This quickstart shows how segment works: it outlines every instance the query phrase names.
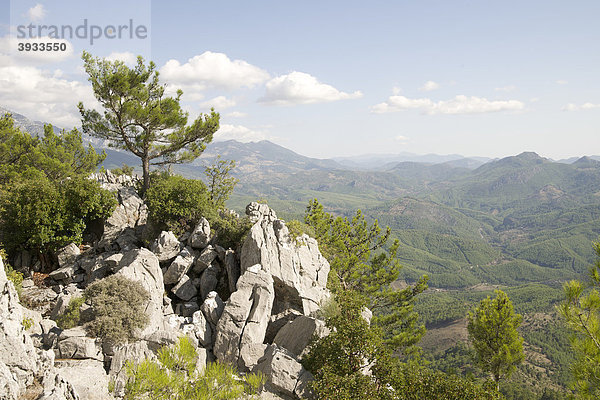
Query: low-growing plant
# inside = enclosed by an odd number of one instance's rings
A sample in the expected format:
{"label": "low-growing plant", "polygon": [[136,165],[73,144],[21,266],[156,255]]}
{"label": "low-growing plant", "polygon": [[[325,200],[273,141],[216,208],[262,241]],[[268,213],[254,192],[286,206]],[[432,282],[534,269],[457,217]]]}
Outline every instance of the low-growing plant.
{"label": "low-growing plant", "polygon": [[87,325],[89,332],[93,335],[110,341],[114,343],[122,343],[134,339],[137,332],[147,326],[149,318],[143,309],[148,300],[149,294],[139,282],[131,280],[117,274],[108,277],[95,282],[86,288],[84,295],[85,299],[92,306],[92,319]]}
{"label": "low-growing plant", "polygon": [[297,238],[307,233],[308,236],[315,237],[315,232],[313,227],[298,220],[292,220],[288,222],[287,221],[286,225],[288,229],[290,238],[294,241],[296,245],[300,245],[301,243]]}
{"label": "low-growing plant", "polygon": [[209,220],[211,228],[215,233],[218,239],[218,243],[225,248],[230,248],[235,249],[243,240],[252,226],[252,224],[247,216],[239,217],[236,215],[225,211],[220,213],[220,215],[212,220]]}
{"label": "low-growing plant", "polygon": [[29,330],[33,327],[34,323],[33,319],[32,319],[28,317],[24,317],[22,321],[22,326],[23,326],[25,330]]}
{"label": "low-growing plant", "polygon": [[161,348],[158,353],[158,360],[146,359],[137,365],[131,362],[127,362],[126,369],[128,380],[125,387],[125,400],[144,399],[169,400],[222,400],[246,398],[253,396],[259,393],[265,381],[263,374],[246,374],[243,378],[238,376],[235,370],[230,366],[219,363],[209,363],[203,368],[197,365],[198,355],[196,348],[187,337],[181,337],[175,345]]}
{"label": "low-growing plant", "polygon": [[58,316],[56,320],[57,326],[62,329],[69,329],[79,325],[80,321],[80,309],[85,301],[84,297],[80,296],[75,297],[71,298],[63,315]]}
{"label": "low-growing plant", "polygon": [[7,279],[12,282],[19,297],[20,299],[22,296],[22,284],[24,277],[22,273],[12,268],[9,264],[5,263],[4,264],[5,272],[7,276]]}
{"label": "low-growing plant", "polygon": [[132,176],[134,171],[134,167],[130,166],[123,162],[122,167],[118,167],[111,170],[113,174],[118,176],[123,175],[127,175]]}

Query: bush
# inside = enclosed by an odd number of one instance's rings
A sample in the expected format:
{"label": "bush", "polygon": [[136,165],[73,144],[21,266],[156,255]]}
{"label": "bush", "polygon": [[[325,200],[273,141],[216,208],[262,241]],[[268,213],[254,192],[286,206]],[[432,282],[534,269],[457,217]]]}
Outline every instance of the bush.
{"label": "bush", "polygon": [[46,178],[41,177],[12,184],[0,199],[1,208],[0,213],[0,226],[3,233],[3,243],[9,253],[22,249],[26,249],[43,253],[54,251],[72,242],[80,244],[82,240],[82,235],[88,223],[96,219],[109,217],[116,205],[116,200],[110,192],[102,189],[98,183],[82,178],[71,179],[61,183],[55,183]]}
{"label": "bush", "polygon": [[174,399],[205,400],[213,399],[218,400],[247,398],[258,394],[265,380],[261,374],[247,374],[241,379],[232,367],[218,363],[208,363],[206,367],[200,370],[197,366],[198,355],[195,347],[187,337],[181,337],[175,345],[161,348],[158,353],[158,361],[146,359],[138,365],[128,362],[126,368],[128,379],[125,389],[125,400],[142,399],[170,400]]}
{"label": "bush", "polygon": [[139,282],[130,280],[120,275],[113,275],[95,282],[86,288],[84,295],[87,302],[92,306],[93,312],[92,320],[88,324],[88,329],[92,335],[117,343],[121,343],[135,338],[135,334],[149,323],[149,318],[144,309],[145,304],[148,300],[149,295]]}
{"label": "bush", "polygon": [[302,222],[297,220],[292,220],[288,222],[287,221],[286,225],[289,231],[290,237],[298,246],[299,243],[297,238],[305,234],[311,237],[315,237],[316,235],[315,231],[313,227]]}
{"label": "bush", "polygon": [[58,327],[62,329],[69,329],[79,325],[80,319],[80,309],[85,301],[84,297],[79,296],[71,299],[66,309],[64,314],[58,317],[56,321]]}
{"label": "bush", "polygon": [[237,215],[226,212],[222,212],[218,217],[208,221],[211,226],[211,230],[214,231],[218,239],[218,242],[222,247],[236,249],[246,236],[252,226],[252,224],[247,216],[239,218]]}
{"label": "bush", "polygon": [[203,216],[210,221],[216,219],[216,211],[210,201],[208,192],[203,182],[199,180],[187,179],[177,175],[171,176],[167,173],[154,173],[151,178],[151,184],[145,195],[150,221],[159,230],[170,230],[179,235],[191,229]]}
{"label": "bush", "polygon": [[118,168],[115,168],[111,170],[112,173],[117,176],[123,175],[127,175],[132,176],[134,172],[134,167],[130,166],[123,162],[122,167]]}
{"label": "bush", "polygon": [[15,270],[9,265],[6,262],[4,265],[6,276],[7,274],[7,279],[12,282],[19,297],[20,299],[22,295],[22,284],[24,277],[22,273]]}

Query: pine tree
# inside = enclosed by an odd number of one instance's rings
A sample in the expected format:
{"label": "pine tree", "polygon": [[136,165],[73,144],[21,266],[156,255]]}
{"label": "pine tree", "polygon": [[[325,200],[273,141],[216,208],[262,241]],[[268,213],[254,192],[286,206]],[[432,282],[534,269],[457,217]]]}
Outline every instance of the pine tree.
{"label": "pine tree", "polygon": [[506,294],[500,290],[495,290],[496,297],[492,299],[490,296],[482,300],[477,308],[468,314],[468,331],[472,342],[477,354],[477,362],[483,371],[490,373],[498,385],[501,379],[508,378],[520,363],[524,360],[523,345],[523,339],[517,330],[522,321],[521,315],[515,313],[512,303]]}

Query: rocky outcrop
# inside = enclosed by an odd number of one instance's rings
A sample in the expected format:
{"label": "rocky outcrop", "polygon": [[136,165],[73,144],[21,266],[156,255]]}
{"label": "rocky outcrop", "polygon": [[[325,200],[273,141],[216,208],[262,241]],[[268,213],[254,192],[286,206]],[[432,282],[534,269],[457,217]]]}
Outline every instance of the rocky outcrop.
{"label": "rocky outcrop", "polygon": [[275,296],[272,277],[258,264],[247,269],[237,282],[237,291],[233,293],[225,305],[224,311],[217,325],[216,332],[216,339],[214,347],[214,354],[222,362],[237,365],[242,349],[250,344],[261,344],[264,340],[268,322]]}
{"label": "rocky outcrop", "polygon": [[24,313],[13,284],[7,279],[2,261],[0,258],[0,398],[8,400],[16,400],[26,397],[31,398],[65,400],[74,400],[79,398],[72,385],[65,380],[54,368],[54,355],[52,351],[45,352],[35,348],[31,338],[23,326]]}
{"label": "rocky outcrop", "polygon": [[149,317],[149,323],[145,329],[141,332],[141,336],[149,335],[158,330],[163,329],[163,314],[162,310],[163,302],[164,285],[162,272],[160,268],[159,261],[155,254],[147,249],[143,248],[128,251],[124,254],[117,267],[117,273],[131,280],[139,282],[149,294],[149,298],[144,308],[144,310]]}
{"label": "rocky outcrop", "polygon": [[273,277],[276,294],[275,312],[279,312],[289,308],[295,309],[306,315],[310,315],[319,309],[320,304],[330,296],[326,288],[327,278],[330,268],[329,264],[319,251],[317,241],[305,235],[299,240],[300,245],[290,238],[288,230],[284,222],[276,218],[275,213],[264,204],[252,203],[246,209],[247,214],[257,220],[244,242],[241,253],[241,272],[244,273],[251,265],[260,264]]}
{"label": "rocky outcrop", "polygon": [[271,344],[266,350],[264,355],[253,369],[253,372],[261,372],[268,377],[267,387],[270,391],[288,398],[298,398],[305,399],[312,398],[309,388],[309,382],[313,380],[312,374],[308,371],[289,353],[285,350]]}
{"label": "rocky outcrop", "polygon": [[279,330],[273,341],[273,343],[287,350],[295,356],[300,357],[304,356],[308,351],[308,346],[313,337],[322,338],[329,334],[329,329],[325,326],[325,322],[317,319],[305,316],[301,316],[288,323]]}
{"label": "rocky outcrop", "polygon": [[134,188],[130,186],[122,186],[115,188],[114,186],[108,188],[116,191],[119,204],[108,219],[104,223],[103,231],[97,246],[106,250],[120,250],[124,251],[133,249],[140,243],[139,239],[147,222],[148,214],[147,207],[143,201],[136,192]]}

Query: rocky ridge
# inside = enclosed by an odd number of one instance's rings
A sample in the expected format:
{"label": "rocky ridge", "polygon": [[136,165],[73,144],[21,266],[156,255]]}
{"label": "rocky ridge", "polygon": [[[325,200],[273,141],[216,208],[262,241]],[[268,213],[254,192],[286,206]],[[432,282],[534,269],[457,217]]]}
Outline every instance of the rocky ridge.
{"label": "rocky ridge", "polygon": [[[115,176],[108,172],[92,176],[114,193],[120,203],[111,216],[90,232],[94,246],[67,246],[57,253],[58,267],[42,282],[25,279],[22,297],[34,310],[30,311],[20,305],[12,284],[7,281],[3,268],[0,274],[0,345],[3,350],[0,356],[0,398],[15,399],[36,388],[42,392],[36,399],[106,399],[123,396],[125,377],[124,366],[127,359],[136,362],[152,356],[162,346],[174,343],[184,334],[197,345],[200,359],[203,363],[216,360],[234,365],[242,373],[260,371],[268,377],[264,395],[286,399],[310,398],[308,387],[312,375],[298,362],[313,335],[324,336],[329,332],[316,316],[319,306],[331,296],[326,288],[329,264],[319,251],[316,240],[307,236],[292,239],[285,224],[266,204],[250,203],[245,211],[254,224],[239,249],[222,248],[207,219],[202,219],[192,231],[178,237],[171,232],[161,232],[148,248],[144,247],[144,237],[147,224],[147,207],[133,188],[134,180]],[[138,341],[116,346],[88,336],[83,327],[61,330],[54,321],[65,311],[69,301],[91,283],[117,273],[140,283],[150,295],[144,306],[150,322],[138,335]],[[21,270],[35,271],[36,265],[27,265],[31,257],[21,254],[16,261]],[[33,326],[26,332],[23,326],[23,315],[32,315]],[[114,388],[113,394],[108,392],[109,380]],[[83,314],[88,307],[85,303],[80,310]]]}

